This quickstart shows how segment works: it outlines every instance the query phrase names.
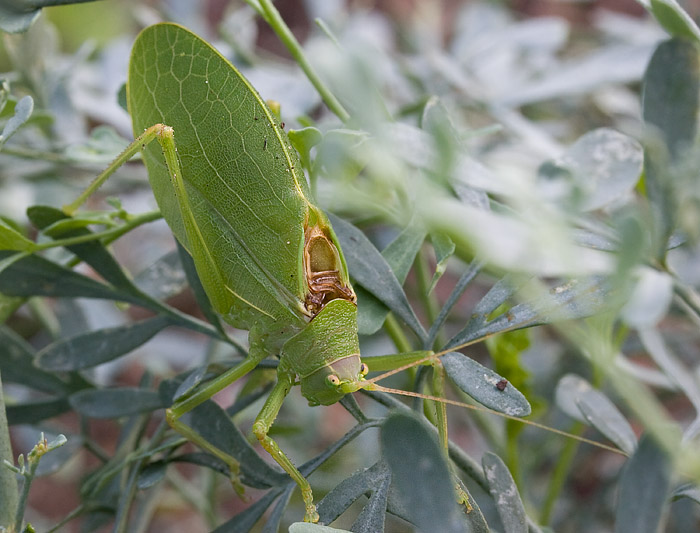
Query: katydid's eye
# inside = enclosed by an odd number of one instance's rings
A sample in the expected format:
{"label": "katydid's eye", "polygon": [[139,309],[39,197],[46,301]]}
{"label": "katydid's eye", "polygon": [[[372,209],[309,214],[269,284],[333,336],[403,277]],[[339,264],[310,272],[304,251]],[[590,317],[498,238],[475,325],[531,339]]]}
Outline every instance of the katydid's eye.
{"label": "katydid's eye", "polygon": [[368,374],[369,370],[369,368],[367,364],[363,363],[361,363],[360,370],[360,374],[361,376],[365,376]]}
{"label": "katydid's eye", "polygon": [[326,379],[328,384],[332,386],[338,386],[340,383],[340,379],[335,375],[330,374]]}

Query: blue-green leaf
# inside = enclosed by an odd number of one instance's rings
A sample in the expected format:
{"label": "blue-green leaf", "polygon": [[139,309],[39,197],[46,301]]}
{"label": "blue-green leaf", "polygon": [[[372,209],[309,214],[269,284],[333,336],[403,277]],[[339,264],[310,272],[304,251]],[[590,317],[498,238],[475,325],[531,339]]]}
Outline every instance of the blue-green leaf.
{"label": "blue-green leaf", "polygon": [[400,284],[389,265],[373,245],[361,231],[349,223],[333,215],[329,215],[347,262],[350,275],[361,285],[383,303],[409,326],[422,341],[426,338],[426,333],[412,309]]}
{"label": "blue-green leaf", "polygon": [[[7,141],[30,117],[33,111],[33,100],[31,96],[27,95],[22,98],[15,106],[14,115],[7,121],[0,137],[0,149]],[[0,15],[2,14],[0,9]]]}
{"label": "blue-green leaf", "polygon": [[134,387],[123,387],[108,389],[90,389],[78,392],[69,397],[70,405],[79,413],[92,418],[115,418],[153,411],[165,407],[157,391]]}
{"label": "blue-green leaf", "polygon": [[662,450],[651,436],[645,434],[640,441],[635,453],[629,460],[622,475],[620,482],[616,512],[615,533],[656,533],[659,529],[659,524],[664,513],[663,508],[668,502],[671,471],[669,458],[664,450]]}
{"label": "blue-green leaf", "polygon": [[516,485],[505,463],[495,454],[488,452],[481,457],[485,476],[489,487],[489,491],[496,505],[505,533],[527,533],[528,529],[526,513]]}
{"label": "blue-green leaf", "polygon": [[[400,284],[404,283],[417,254],[422,246],[426,236],[425,230],[417,224],[409,224],[392,242],[388,244],[381,254],[394,273]],[[358,330],[360,334],[371,335],[381,328],[389,312],[388,308],[370,293],[361,287],[357,287],[356,292],[358,300]]]}
{"label": "blue-green leaf", "polygon": [[115,327],[96,330],[69,338],[60,340],[46,347],[37,355],[36,362],[37,366],[46,370],[57,371],[69,371],[80,370],[93,367],[104,363],[126,354],[145,343],[161,330],[171,324],[170,318],[162,316],[157,316],[142,321]]}
{"label": "blue-green leaf", "polygon": [[410,519],[422,532],[439,531],[443,533],[463,533],[466,527],[461,519],[455,498],[454,482],[434,432],[429,429],[414,415],[401,412],[395,412],[389,416],[383,424],[380,437],[382,453],[392,472],[392,480],[407,510]]}
{"label": "blue-green leaf", "polygon": [[448,375],[460,389],[482,405],[499,412],[512,416],[522,417],[531,414],[531,406],[524,396],[504,378],[492,370],[480,364],[474,360],[462,354],[455,352],[450,352],[441,358],[442,363]]}

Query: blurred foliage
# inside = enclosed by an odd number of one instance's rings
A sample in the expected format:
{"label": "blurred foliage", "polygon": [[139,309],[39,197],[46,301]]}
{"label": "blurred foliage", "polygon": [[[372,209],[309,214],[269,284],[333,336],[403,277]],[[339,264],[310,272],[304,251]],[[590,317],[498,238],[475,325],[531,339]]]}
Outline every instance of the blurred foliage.
{"label": "blurred foliage", "polygon": [[[131,141],[131,121],[120,102],[133,41],[139,29],[159,21],[177,21],[210,41],[245,74],[264,98],[276,102],[320,206],[330,212],[358,292],[362,357],[413,350],[460,351],[444,357],[450,385],[445,395],[505,412],[516,406],[538,423],[613,445],[630,459],[534,426],[450,407],[450,461],[446,463],[421,406],[374,393],[312,410],[295,391],[285,403],[272,434],[312,483],[323,522],[354,531],[405,531],[409,528],[486,531],[694,531],[700,527],[700,279],[698,145],[700,31],[675,0],[639,1],[651,13],[644,18],[591,8],[586,26],[556,16],[520,17],[498,4],[429,1],[382,4],[383,10],[338,0],[278,2],[283,19],[303,43],[296,57],[280,43],[281,24],[262,13],[260,2],[170,0],[161,2],[98,2],[40,10],[44,3],[0,3],[0,20],[24,31],[3,35],[0,58],[0,373],[15,453],[31,449],[40,433],[67,436],[67,444],[45,456],[37,470],[24,518],[39,531],[277,531],[304,516],[297,489],[248,444],[251,423],[270,387],[273,356],[243,385],[226,390],[199,412],[198,429],[246,460],[241,477],[253,500],[240,502],[222,461],[189,445],[164,423],[164,410],[176,396],[231,367],[247,352],[246,333],[222,326],[206,298],[188,255],[178,252],[170,231],[160,220],[143,166],[137,160],[122,166],[83,211],[70,218],[57,208],[72,201]],[[391,377],[390,386],[426,391],[429,375],[419,369]],[[473,510],[465,515],[451,505],[451,472],[462,480]],[[321,533],[321,526],[294,524],[289,531]],[[1,487],[15,486],[4,469]],[[71,490],[80,501],[62,501]],[[494,383],[480,392],[479,380]]]}

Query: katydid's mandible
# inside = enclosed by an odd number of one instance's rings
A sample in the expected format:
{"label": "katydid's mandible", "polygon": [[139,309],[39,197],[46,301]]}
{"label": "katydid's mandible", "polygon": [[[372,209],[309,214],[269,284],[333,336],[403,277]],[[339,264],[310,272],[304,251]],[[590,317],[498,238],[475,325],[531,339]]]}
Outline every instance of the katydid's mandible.
{"label": "katydid's mandible", "polygon": [[[246,360],[189,397],[177,401],[168,412],[168,421],[181,433],[216,455],[222,455],[181,421],[180,417],[250,370],[269,354],[280,354],[278,381],[252,428],[263,446],[301,487],[306,505],[306,521],[318,520],[308,483],[267,434],[290,387],[299,379],[303,395],[313,404],[329,405],[360,388],[368,367],[360,362],[355,299],[340,246],[325,214],[313,204],[298,158],[280,124],[248,81],[210,45],[181,26],[161,23],[143,30],[132,50],[127,89],[128,104],[136,137],[157,124],[155,134],[161,142],[144,145],[143,154],[151,185],[162,214],[177,238],[192,256],[203,285],[216,311],[235,327],[249,330],[250,353]],[[236,471],[237,463],[230,457],[222,458]],[[211,117],[217,117],[217,127],[211,128]]]}

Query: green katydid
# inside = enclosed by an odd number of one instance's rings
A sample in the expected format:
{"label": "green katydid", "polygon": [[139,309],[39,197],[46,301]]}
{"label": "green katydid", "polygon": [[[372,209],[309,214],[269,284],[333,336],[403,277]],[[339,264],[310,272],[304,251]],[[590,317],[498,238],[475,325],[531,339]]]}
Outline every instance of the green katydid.
{"label": "green katydid", "polygon": [[[179,242],[189,251],[213,308],[232,326],[249,330],[249,355],[244,361],[192,393],[177,400],[167,412],[168,423],[185,437],[227,462],[235,478],[239,463],[206,441],[182,421],[181,417],[250,371],[269,355],[279,355],[277,382],[253,424],[253,432],[262,445],[299,486],[306,506],[305,521],[318,521],[310,484],[267,434],[288,392],[299,381],[303,396],[313,405],[329,405],[360,389],[384,389],[365,377],[370,368],[360,360],[355,296],[341,248],[326,215],[313,203],[299,160],[282,127],[250,83],[210,45],[181,26],[161,23],[146,29],[137,37],[131,56],[127,94],[136,141],[65,211],[70,214],[121,164],[142,148],[152,190],[163,215]],[[378,363],[372,370],[398,369],[421,363],[440,365],[430,351],[371,359]],[[441,443],[448,445],[443,410],[439,410]],[[213,117],[221,117],[217,129],[205,126]],[[468,505],[467,496],[458,486],[458,496]]]}

